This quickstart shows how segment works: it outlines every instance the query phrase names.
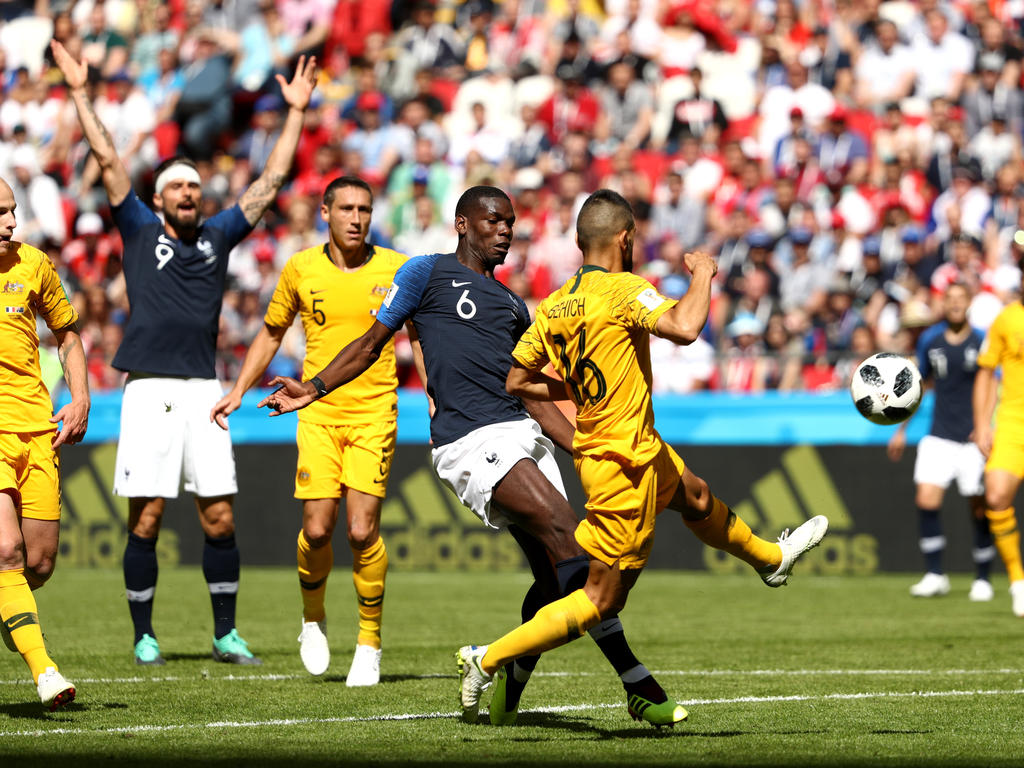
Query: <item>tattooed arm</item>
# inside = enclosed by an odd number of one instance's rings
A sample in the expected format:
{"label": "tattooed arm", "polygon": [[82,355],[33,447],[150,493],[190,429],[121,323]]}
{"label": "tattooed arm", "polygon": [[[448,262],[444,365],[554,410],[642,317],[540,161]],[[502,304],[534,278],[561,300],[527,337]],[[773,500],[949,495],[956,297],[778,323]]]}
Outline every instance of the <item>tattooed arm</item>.
{"label": "tattooed arm", "polygon": [[77,113],[84,135],[101,169],[101,177],[112,205],[119,205],[127,197],[131,190],[130,178],[115,148],[112,138],[96,114],[86,89],[88,73],[88,65],[84,62],[78,62],[70,55],[60,42],[53,40],[50,45],[54,58],[64,77]]}
{"label": "tattooed arm", "polygon": [[246,219],[250,225],[255,225],[273,202],[288,176],[297,147],[303,125],[304,115],[314,88],[316,72],[316,60],[312,57],[307,60],[305,56],[300,56],[293,79],[289,83],[280,75],[276,75],[282,95],[289,107],[286,119],[280,135],[269,157],[264,171],[242,195],[239,204]]}
{"label": "tattooed arm", "polygon": [[87,428],[89,412],[91,404],[88,386],[86,358],[76,323],[54,332],[58,345],[58,355],[64,371],[64,377],[71,395],[71,402],[65,405],[50,419],[51,423],[63,422],[59,430],[54,433],[52,444],[54,449],[63,444],[75,444],[83,438]]}

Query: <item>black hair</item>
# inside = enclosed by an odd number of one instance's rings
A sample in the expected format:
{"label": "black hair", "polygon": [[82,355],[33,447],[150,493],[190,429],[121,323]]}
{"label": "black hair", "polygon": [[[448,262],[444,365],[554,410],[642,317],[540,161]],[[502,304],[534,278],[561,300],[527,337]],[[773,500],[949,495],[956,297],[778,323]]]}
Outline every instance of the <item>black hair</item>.
{"label": "black hair", "polygon": [[577,218],[577,234],[580,248],[585,252],[590,248],[603,244],[624,230],[632,230],[635,226],[634,213],[629,203],[622,195],[609,189],[600,189],[589,196],[584,203]]}
{"label": "black hair", "polygon": [[478,206],[481,200],[494,198],[508,200],[511,204],[511,200],[505,192],[497,187],[485,185],[479,185],[467,189],[458,200],[455,212],[455,216],[469,216],[472,211]]}
{"label": "black hair", "polygon": [[364,190],[369,194],[372,206],[373,200],[373,193],[369,184],[361,178],[351,175],[346,175],[336,178],[329,183],[325,189],[323,197],[323,204],[329,208],[332,204],[337,191],[345,188],[356,187]]}

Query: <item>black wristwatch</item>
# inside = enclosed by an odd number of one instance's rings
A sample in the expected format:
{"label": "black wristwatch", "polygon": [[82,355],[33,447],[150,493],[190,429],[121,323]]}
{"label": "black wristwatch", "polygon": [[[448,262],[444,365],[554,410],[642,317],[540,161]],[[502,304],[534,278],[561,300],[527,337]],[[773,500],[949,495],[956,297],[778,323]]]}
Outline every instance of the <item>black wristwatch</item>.
{"label": "black wristwatch", "polygon": [[317,399],[325,397],[328,393],[328,389],[322,380],[318,377],[315,376],[308,381],[314,386],[317,393]]}

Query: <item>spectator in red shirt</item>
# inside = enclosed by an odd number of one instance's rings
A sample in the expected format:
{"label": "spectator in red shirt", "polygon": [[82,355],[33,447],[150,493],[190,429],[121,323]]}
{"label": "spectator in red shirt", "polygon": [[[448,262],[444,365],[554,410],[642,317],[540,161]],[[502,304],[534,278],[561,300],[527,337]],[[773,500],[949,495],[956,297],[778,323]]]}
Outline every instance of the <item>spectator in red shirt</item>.
{"label": "spectator in red shirt", "polygon": [[542,104],[538,112],[538,118],[547,127],[549,138],[553,144],[558,144],[569,132],[581,132],[591,137],[600,114],[600,104],[591,91],[584,86],[582,70],[570,64],[563,63],[557,68],[555,77],[561,82],[554,93]]}

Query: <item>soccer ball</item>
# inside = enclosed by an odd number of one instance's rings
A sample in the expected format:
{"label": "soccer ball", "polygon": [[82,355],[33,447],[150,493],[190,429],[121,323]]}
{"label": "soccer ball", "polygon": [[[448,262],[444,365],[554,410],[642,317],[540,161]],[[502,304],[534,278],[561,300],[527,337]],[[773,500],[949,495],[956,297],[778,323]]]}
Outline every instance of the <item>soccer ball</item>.
{"label": "soccer ball", "polygon": [[921,375],[914,363],[899,355],[891,353],[878,353],[864,360],[855,370],[850,387],[851,396],[859,413],[871,422],[882,425],[891,425],[904,421],[914,413],[919,405],[922,395]]}

